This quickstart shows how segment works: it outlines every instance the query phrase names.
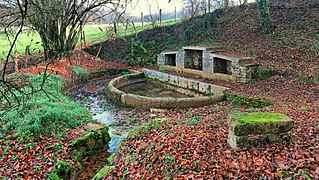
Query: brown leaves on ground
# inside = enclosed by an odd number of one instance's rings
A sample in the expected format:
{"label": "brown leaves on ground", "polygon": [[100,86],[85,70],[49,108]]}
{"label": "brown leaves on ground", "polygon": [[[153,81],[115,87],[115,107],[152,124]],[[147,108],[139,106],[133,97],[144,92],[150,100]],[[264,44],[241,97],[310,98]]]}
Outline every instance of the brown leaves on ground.
{"label": "brown leaves on ground", "polygon": [[240,84],[220,82],[198,78],[198,80],[230,87],[234,93],[267,99],[277,103],[273,106],[261,109],[254,109],[254,111],[280,112],[289,115],[295,122],[294,128],[289,134],[291,141],[285,140],[274,143],[261,141],[247,148],[230,149],[227,145],[228,128],[226,118],[229,113],[240,111],[252,111],[243,108],[239,108],[228,102],[220,102],[214,105],[200,108],[166,111],[157,113],[162,117],[170,117],[170,120],[153,124],[148,132],[140,131],[135,135],[127,139],[123,144],[115,161],[116,168],[109,179],[126,178],[138,179],[143,176],[147,179],[164,178],[198,179],[199,178],[208,179],[213,177],[217,179],[233,178],[256,179],[261,177],[272,179],[294,177],[304,178],[308,175],[313,178],[318,178],[319,163],[318,159],[319,149],[319,85],[304,82],[293,76],[286,77],[280,76],[274,76],[267,80],[259,81],[253,84]]}
{"label": "brown leaves on ground", "polygon": [[42,135],[39,140],[35,142],[30,141],[29,143],[20,143],[19,140],[10,135],[11,133],[5,137],[0,140],[0,177],[3,177],[11,179],[45,179],[50,171],[54,168],[55,163],[59,160],[64,160],[72,164],[73,162],[69,156],[69,148],[71,148],[71,143],[72,139],[79,137],[83,134],[78,130],[67,130],[63,133],[50,137]]}
{"label": "brown leaves on ground", "polygon": [[318,104],[314,111],[302,111],[294,105],[278,104],[270,108],[262,109],[264,111],[270,111],[287,112],[295,121],[295,127],[290,133],[291,141],[270,142],[262,142],[252,145],[251,147],[234,149],[227,147],[227,137],[228,129],[226,121],[227,114],[231,112],[234,108],[229,102],[221,102],[214,105],[201,108],[169,111],[164,115],[173,119],[162,122],[154,123],[148,131],[140,131],[126,140],[118,151],[118,155],[115,161],[116,168],[108,179],[127,178],[138,179],[142,177],[147,179],[162,178],[203,179],[212,178],[220,179],[231,178],[256,179],[261,177],[275,179],[273,178],[303,176],[299,170],[302,170],[313,178],[318,178],[319,161],[318,157],[319,151],[319,108]]}
{"label": "brown leaves on ground", "polygon": [[102,71],[106,69],[113,68],[124,68],[133,70],[137,70],[140,68],[133,68],[129,66],[124,65],[120,63],[113,62],[102,60],[101,59],[87,53],[83,51],[78,50],[74,52],[74,54],[69,57],[64,57],[60,59],[54,60],[54,63],[50,63],[47,69],[47,63],[45,62],[20,71],[20,73],[26,73],[37,74],[45,71],[46,67],[48,73],[56,74],[60,75],[63,79],[71,79],[72,77],[72,68],[73,66],[77,66],[83,68],[88,72],[90,73],[96,71]]}

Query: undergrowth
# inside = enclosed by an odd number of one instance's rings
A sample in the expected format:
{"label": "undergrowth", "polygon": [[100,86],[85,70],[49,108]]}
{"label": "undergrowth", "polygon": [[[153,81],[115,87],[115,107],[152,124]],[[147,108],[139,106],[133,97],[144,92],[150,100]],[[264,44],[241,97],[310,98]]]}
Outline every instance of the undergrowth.
{"label": "undergrowth", "polygon": [[239,106],[243,106],[249,108],[261,108],[269,106],[274,104],[274,102],[266,100],[264,100],[256,98],[251,98],[247,96],[238,95],[234,94],[226,94],[227,100]]}
{"label": "undergrowth", "polygon": [[[26,100],[24,105],[17,109],[13,109],[3,114],[1,123],[7,131],[14,131],[16,136],[20,138],[21,141],[25,141],[38,138],[44,134],[49,135],[58,132],[62,128],[73,128],[87,122],[91,121],[91,116],[89,112],[78,104],[61,93],[62,87],[62,78],[57,75],[50,75],[46,81],[43,90],[35,93]],[[27,75],[29,76],[28,80],[33,84],[34,88],[40,88],[43,76],[41,75]]]}

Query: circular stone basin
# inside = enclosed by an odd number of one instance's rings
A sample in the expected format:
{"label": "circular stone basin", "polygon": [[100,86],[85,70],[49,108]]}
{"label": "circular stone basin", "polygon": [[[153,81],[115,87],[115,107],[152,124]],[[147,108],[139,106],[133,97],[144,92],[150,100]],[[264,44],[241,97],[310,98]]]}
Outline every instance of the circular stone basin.
{"label": "circular stone basin", "polygon": [[[224,99],[224,93],[220,93],[212,95],[211,93],[206,94],[198,92],[193,89],[182,88],[176,84],[172,84],[167,81],[162,81],[148,75],[143,72],[139,72],[137,73],[121,76],[111,80],[108,86],[109,92],[112,98],[119,102],[129,106],[143,108],[179,108],[198,107],[208,105],[220,101]],[[130,86],[136,86],[137,83],[146,82],[151,81],[155,84],[159,84],[164,87],[178,92],[185,95],[180,97],[175,96],[162,96],[166,93],[155,93],[151,95],[147,93],[140,92],[136,94],[129,91]],[[155,71],[151,73],[155,72],[167,76],[173,76],[167,74]],[[194,82],[194,80],[179,77],[185,82],[185,79]],[[199,87],[201,82],[198,82]],[[158,94],[158,97],[155,95]],[[173,77],[176,78],[176,76]]]}

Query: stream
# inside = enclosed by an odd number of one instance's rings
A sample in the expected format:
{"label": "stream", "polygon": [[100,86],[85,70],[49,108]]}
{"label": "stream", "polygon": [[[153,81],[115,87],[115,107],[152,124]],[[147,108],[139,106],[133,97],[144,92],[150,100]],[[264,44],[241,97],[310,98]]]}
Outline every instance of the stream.
{"label": "stream", "polygon": [[109,126],[109,133],[111,137],[109,144],[109,148],[102,151],[98,153],[93,157],[84,159],[82,163],[82,168],[76,170],[76,175],[71,179],[91,179],[97,172],[100,169],[107,163],[107,157],[116,152],[117,148],[119,144],[127,135],[129,131],[133,129],[135,124],[132,120],[138,113],[134,109],[119,107],[111,100],[106,97],[105,92],[107,90],[107,86],[110,80],[115,77],[106,77],[104,78],[90,81],[82,84],[73,89],[72,98],[78,103],[89,110],[93,116],[93,120],[94,119],[103,124]]}
{"label": "stream", "polygon": [[[72,98],[78,103],[89,110],[95,120],[105,125],[109,126],[109,133],[111,137],[109,144],[109,148],[96,153],[93,157],[84,158],[76,169],[72,179],[92,179],[97,172],[107,163],[107,157],[116,152],[117,148],[120,143],[135,126],[142,123],[140,117],[146,117],[150,113],[137,108],[125,108],[117,106],[114,101],[106,97],[106,93],[108,84],[115,76],[111,76],[93,80],[83,83],[72,89]],[[123,87],[123,90],[137,94],[150,96],[153,97],[172,97],[174,98],[189,97],[189,95],[182,94],[171,90],[151,82],[145,82],[127,86],[129,87]]]}

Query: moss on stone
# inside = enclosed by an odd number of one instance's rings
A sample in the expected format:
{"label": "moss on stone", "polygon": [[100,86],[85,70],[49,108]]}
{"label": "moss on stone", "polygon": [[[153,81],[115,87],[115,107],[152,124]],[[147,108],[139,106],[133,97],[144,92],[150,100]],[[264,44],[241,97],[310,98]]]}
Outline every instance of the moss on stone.
{"label": "moss on stone", "polygon": [[96,150],[99,150],[108,145],[108,141],[109,142],[111,138],[108,132],[108,127],[106,126],[98,125],[98,126],[91,124],[91,130],[86,132],[82,137],[77,138],[73,140],[72,145],[72,149],[74,150],[74,154],[72,155],[72,159],[76,160],[74,161],[79,161],[83,159],[84,157],[93,155]]}
{"label": "moss on stone", "polygon": [[110,166],[106,165],[93,177],[93,180],[100,180],[109,175],[114,170],[114,166]]}
{"label": "moss on stone", "polygon": [[238,119],[241,124],[247,123],[251,123],[268,122],[276,122],[281,120],[284,116],[283,114],[277,113],[259,112],[256,112],[252,113],[244,113],[238,114]]}
{"label": "moss on stone", "polygon": [[85,155],[86,155],[86,151],[83,149],[82,149],[78,151],[73,155],[71,157],[74,161],[78,161],[82,160]]}
{"label": "moss on stone", "polygon": [[70,179],[72,171],[73,171],[73,166],[70,164],[64,161],[58,161],[53,170],[54,171],[51,171],[48,177],[49,180],[55,180],[66,179]]}
{"label": "moss on stone", "polygon": [[84,136],[77,138],[73,140],[72,145],[73,148],[77,148],[81,146],[83,146],[87,143],[88,139],[90,139],[92,136],[93,132],[87,132]]}

